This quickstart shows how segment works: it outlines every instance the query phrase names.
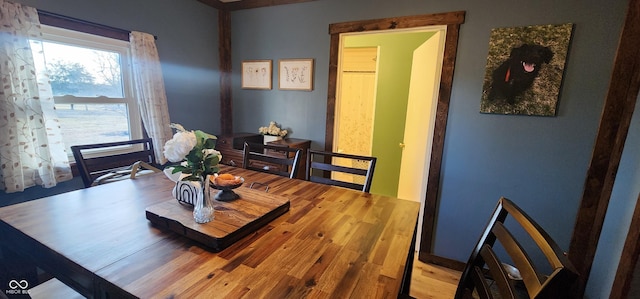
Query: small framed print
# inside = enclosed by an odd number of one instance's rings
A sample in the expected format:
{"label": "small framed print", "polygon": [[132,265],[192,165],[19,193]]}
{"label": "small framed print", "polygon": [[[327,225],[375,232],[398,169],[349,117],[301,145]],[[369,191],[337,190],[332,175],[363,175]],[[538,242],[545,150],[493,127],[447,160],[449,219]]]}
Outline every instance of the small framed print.
{"label": "small framed print", "polygon": [[313,73],[314,59],[284,59],[279,61],[279,89],[284,90],[300,90],[309,91],[313,90]]}
{"label": "small framed print", "polygon": [[272,89],[272,60],[247,60],[242,62],[242,86],[240,86],[244,89]]}

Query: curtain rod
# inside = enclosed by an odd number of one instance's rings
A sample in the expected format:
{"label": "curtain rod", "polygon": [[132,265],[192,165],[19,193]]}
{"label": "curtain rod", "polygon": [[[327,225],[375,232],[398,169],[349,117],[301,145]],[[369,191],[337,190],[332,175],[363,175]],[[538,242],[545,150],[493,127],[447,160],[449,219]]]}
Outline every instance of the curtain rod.
{"label": "curtain rod", "polygon": [[[129,35],[131,31],[96,23],[71,17],[58,14],[38,9],[37,9],[41,24],[53,26],[87,33],[94,34],[129,42]],[[153,37],[157,40],[157,35]]]}

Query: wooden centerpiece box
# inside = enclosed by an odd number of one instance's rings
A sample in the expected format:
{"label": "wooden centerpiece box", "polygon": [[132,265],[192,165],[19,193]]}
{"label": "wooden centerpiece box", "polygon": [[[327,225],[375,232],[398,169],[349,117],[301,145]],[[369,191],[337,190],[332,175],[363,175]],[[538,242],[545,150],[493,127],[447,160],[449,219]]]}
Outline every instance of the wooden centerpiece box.
{"label": "wooden centerpiece box", "polygon": [[169,200],[146,208],[146,218],[157,227],[175,232],[186,237],[204,244],[214,251],[219,252],[245,236],[254,232],[289,210],[290,202],[288,198],[248,188],[239,188],[234,191],[240,198],[230,201],[224,201],[212,200],[215,212],[213,220],[204,224],[195,223],[193,219],[193,207],[174,200]]}

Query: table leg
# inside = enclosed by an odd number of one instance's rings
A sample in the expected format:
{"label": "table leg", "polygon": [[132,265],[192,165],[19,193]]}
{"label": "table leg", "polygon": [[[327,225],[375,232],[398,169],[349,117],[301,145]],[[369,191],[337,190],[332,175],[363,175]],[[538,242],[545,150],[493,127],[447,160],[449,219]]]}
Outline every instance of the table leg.
{"label": "table leg", "polygon": [[412,276],[413,263],[415,254],[415,247],[417,231],[417,220],[413,235],[407,258],[403,275],[402,282],[398,298],[412,298],[409,296],[410,292],[410,287]]}

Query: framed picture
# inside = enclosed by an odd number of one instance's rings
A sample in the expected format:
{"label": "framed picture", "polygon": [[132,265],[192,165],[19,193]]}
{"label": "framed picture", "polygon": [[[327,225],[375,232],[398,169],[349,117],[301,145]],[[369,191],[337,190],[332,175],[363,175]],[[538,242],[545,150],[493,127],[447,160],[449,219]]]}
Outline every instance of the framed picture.
{"label": "framed picture", "polygon": [[313,90],[313,71],[314,59],[284,59],[279,61],[279,89],[286,90],[304,90],[309,91]]}
{"label": "framed picture", "polygon": [[244,89],[272,89],[272,60],[247,60],[242,62],[242,86],[240,86]]}
{"label": "framed picture", "polygon": [[573,23],[555,25],[542,25],[493,29],[491,33],[480,108],[480,113],[547,116],[555,116],[571,37],[573,28]]}

